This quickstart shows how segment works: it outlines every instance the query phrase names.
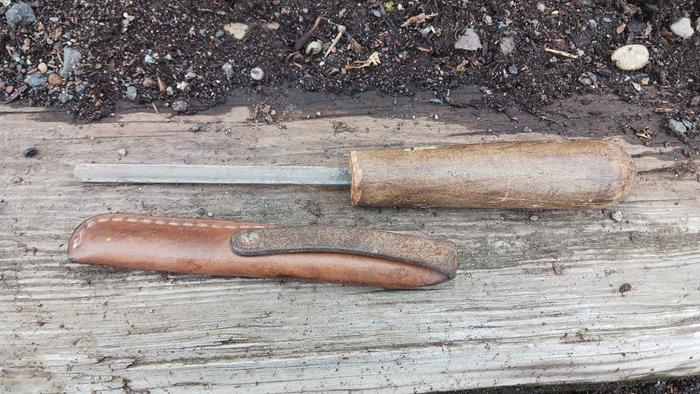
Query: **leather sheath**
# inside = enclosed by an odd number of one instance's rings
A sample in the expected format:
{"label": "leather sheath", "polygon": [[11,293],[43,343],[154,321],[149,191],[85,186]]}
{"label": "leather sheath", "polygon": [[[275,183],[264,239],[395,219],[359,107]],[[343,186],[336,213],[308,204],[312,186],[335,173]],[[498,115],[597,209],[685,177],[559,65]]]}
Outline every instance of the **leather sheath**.
{"label": "leather sheath", "polygon": [[341,283],[396,288],[411,288],[437,284],[453,278],[456,272],[457,246],[448,241],[376,230],[317,226],[281,227],[264,224],[197,219],[187,219],[126,214],[102,214],[90,218],[78,226],[70,237],[68,249],[69,261],[74,263],[106,265],[118,267],[195,274],[265,278],[291,278],[304,281]]}

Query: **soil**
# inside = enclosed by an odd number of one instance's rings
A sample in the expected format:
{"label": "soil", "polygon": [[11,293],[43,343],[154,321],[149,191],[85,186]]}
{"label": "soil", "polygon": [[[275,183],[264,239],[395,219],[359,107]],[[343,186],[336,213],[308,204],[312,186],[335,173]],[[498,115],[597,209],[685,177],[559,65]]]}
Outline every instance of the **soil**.
{"label": "soil", "polygon": [[[696,138],[700,128],[696,113],[700,100],[698,69],[700,62],[700,33],[686,40],[671,33],[668,26],[682,16],[700,18],[700,0],[641,1],[637,0],[518,1],[505,3],[493,0],[459,1],[321,1],[220,1],[188,0],[114,2],[110,0],[86,2],[55,0],[32,4],[37,20],[30,26],[12,28],[0,17],[0,86],[0,97],[8,102],[55,107],[68,111],[79,121],[90,121],[111,115],[126,96],[129,85],[137,90],[136,103],[158,110],[172,110],[174,102],[177,112],[191,113],[225,102],[234,92],[279,97],[294,89],[349,95],[370,91],[398,97],[422,91],[433,91],[436,103],[453,104],[449,92],[459,86],[479,86],[483,96],[463,105],[501,109],[514,105],[534,114],[551,101],[577,94],[614,93],[628,101],[658,108],[660,117],[690,122],[688,132],[667,130],[687,142]],[[48,75],[62,68],[63,49],[68,46],[78,49],[83,56],[75,71],[58,87],[48,83],[33,88],[25,83],[26,76],[37,73],[40,62],[48,65]],[[647,46],[652,60],[641,70],[627,73],[616,68],[609,57],[614,49],[633,42]],[[483,47],[475,51],[455,49],[455,43],[466,28],[474,28]],[[238,39],[223,26],[238,22],[248,26],[244,38]],[[307,53],[307,44],[318,39],[322,47],[319,54]],[[345,29],[333,50],[324,56],[342,24]],[[251,69],[258,67],[265,73],[261,81],[251,79]],[[221,67],[230,64],[228,77]]]}
{"label": "soil", "polygon": [[634,380],[622,382],[610,382],[591,384],[574,384],[543,386],[515,386],[484,389],[479,389],[454,392],[456,394],[553,394],[671,394],[695,394],[700,392],[700,378],[696,377],[691,377],[687,378],[664,378],[652,380],[647,379],[643,380]]}

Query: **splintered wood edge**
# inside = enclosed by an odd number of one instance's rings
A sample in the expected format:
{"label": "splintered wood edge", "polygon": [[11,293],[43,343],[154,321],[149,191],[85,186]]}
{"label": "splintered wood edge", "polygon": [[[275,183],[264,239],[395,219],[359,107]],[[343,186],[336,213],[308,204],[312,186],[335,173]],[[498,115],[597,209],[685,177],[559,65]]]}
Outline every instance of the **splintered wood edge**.
{"label": "splintered wood edge", "polygon": [[361,200],[362,194],[362,190],[360,186],[362,180],[363,174],[356,151],[351,151],[349,157],[350,157],[351,179],[351,201],[353,206],[357,206]]}

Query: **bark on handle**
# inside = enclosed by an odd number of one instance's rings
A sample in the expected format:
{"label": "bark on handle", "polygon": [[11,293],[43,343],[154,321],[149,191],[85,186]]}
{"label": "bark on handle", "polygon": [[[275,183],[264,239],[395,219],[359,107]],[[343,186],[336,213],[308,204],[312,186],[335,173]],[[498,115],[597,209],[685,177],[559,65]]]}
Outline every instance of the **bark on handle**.
{"label": "bark on handle", "polygon": [[635,165],[630,156],[617,144],[602,140],[509,142],[392,150],[354,151],[350,154],[352,177],[351,195],[353,205],[360,206],[387,207],[394,206],[427,207],[518,208],[569,208],[606,207],[617,203],[629,193],[636,170]]}

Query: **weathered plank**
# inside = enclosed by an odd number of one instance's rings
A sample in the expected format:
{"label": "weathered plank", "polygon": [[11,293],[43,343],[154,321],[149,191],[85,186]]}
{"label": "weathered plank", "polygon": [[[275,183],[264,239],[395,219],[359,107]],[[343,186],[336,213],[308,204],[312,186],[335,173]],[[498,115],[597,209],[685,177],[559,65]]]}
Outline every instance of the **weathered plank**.
{"label": "weathered plank", "polygon": [[[73,126],[60,114],[28,108],[0,107],[1,165],[0,175],[0,307],[0,391],[25,392],[188,392],[197,389],[273,392],[361,389],[371,390],[424,391],[517,384],[612,380],[659,374],[682,375],[700,373],[696,357],[700,352],[700,185],[696,176],[671,171],[685,161],[678,143],[642,145],[613,134],[635,156],[640,172],[632,195],[618,207],[624,217],[620,223],[610,220],[610,210],[554,211],[359,209],[350,207],[348,190],[342,187],[141,185],[137,186],[82,185],[72,177],[72,166],[79,162],[235,164],[344,164],[350,148],[474,142],[488,140],[602,136],[613,130],[650,126],[659,133],[650,111],[602,97],[584,106],[576,98],[556,104],[546,116],[566,126],[509,110],[504,113],[424,105],[418,102],[367,97],[355,104],[308,97],[283,110],[285,119],[278,125],[251,124],[249,108],[238,106],[192,117],[167,118],[159,114],[129,111],[97,124]],[[234,278],[211,278],[69,265],[65,259],[66,241],[72,229],[87,216],[106,211],[193,217],[202,206],[219,218],[295,225],[314,223],[360,226],[444,236],[460,244],[460,272],[455,280],[435,288],[412,291],[386,291],[356,287]],[[23,159],[21,151],[32,144],[40,148],[39,158]],[[188,131],[195,122],[205,124],[202,132]],[[622,295],[618,288],[627,282],[632,289]],[[122,147],[129,152],[123,159],[116,153]],[[561,133],[539,134],[556,127]]]}

